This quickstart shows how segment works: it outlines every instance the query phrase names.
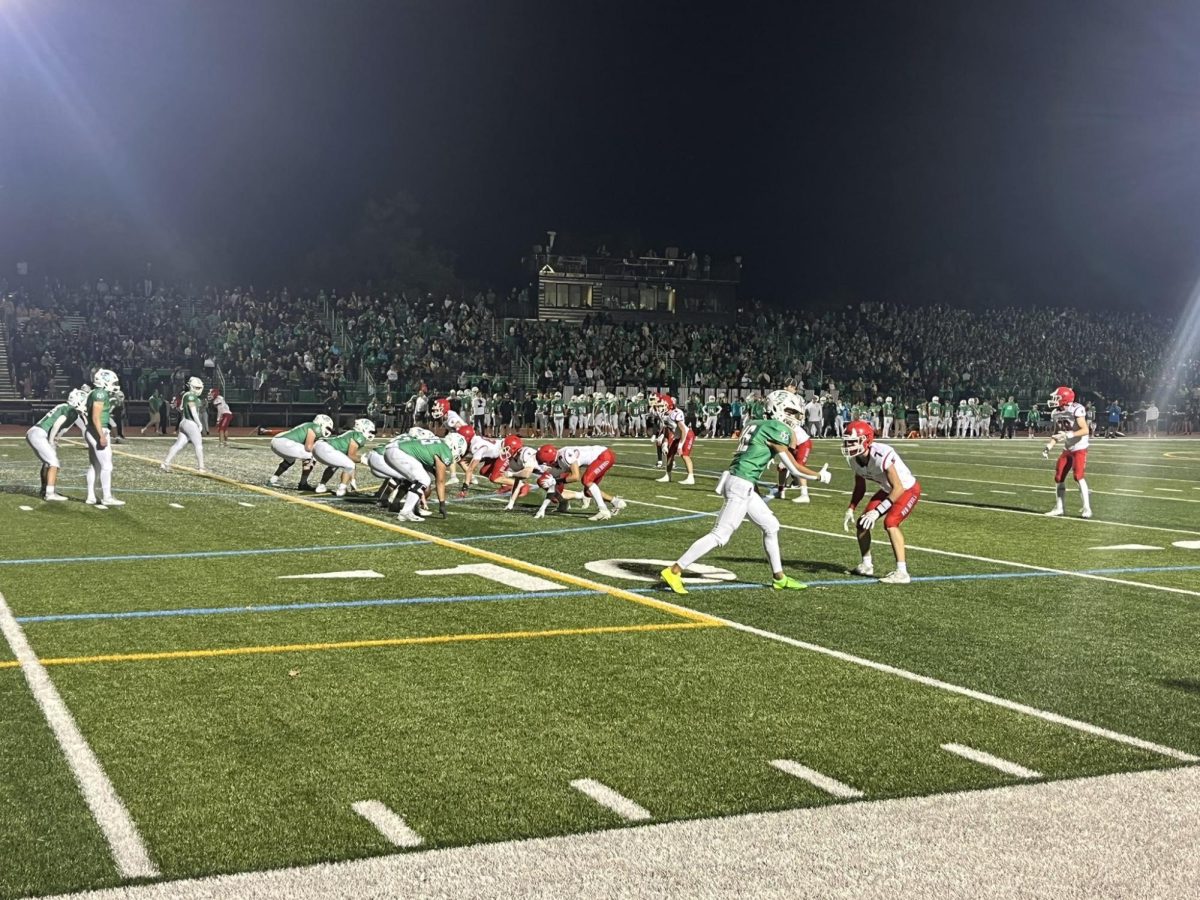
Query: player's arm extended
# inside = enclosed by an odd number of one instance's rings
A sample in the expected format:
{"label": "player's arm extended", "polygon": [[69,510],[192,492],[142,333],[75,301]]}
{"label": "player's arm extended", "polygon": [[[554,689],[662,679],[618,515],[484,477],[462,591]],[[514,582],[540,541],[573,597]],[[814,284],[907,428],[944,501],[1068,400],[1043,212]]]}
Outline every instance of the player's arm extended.
{"label": "player's arm extended", "polygon": [[569,471],[563,480],[565,483],[582,482],[582,478],[579,465],[577,462],[571,463]]}
{"label": "player's arm extended", "polygon": [[792,446],[787,446],[773,442],[768,442],[769,447],[775,454],[781,465],[793,476],[797,478],[806,478],[812,480],[819,480],[822,484],[831,481],[831,476],[828,470],[828,466],[824,465],[820,471],[813,470],[797,462],[792,452]]}

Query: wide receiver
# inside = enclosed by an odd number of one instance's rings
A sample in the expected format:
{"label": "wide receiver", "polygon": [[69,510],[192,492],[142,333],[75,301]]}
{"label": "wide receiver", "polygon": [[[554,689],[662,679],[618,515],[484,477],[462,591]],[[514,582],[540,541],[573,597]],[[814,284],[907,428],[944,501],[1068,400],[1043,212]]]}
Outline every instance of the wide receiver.
{"label": "wide receiver", "polygon": [[1085,478],[1087,453],[1090,430],[1085,407],[1075,401],[1075,393],[1071,388],[1063,386],[1056,389],[1048,400],[1054,431],[1042,454],[1045,459],[1056,445],[1061,443],[1064,447],[1055,465],[1056,501],[1054,508],[1044,515],[1055,517],[1063,515],[1067,473],[1071,472],[1078,486],[1082,503],[1081,518],[1091,519],[1090,492]]}
{"label": "wide receiver", "polygon": [[662,423],[662,432],[666,446],[665,475],[655,480],[660,483],[669,483],[677,453],[683,460],[688,474],[680,483],[684,485],[695,485],[695,480],[691,454],[695,436],[694,430],[688,427],[684,410],[676,405],[674,398],[667,394],[663,394],[658,397],[655,405]]}
{"label": "wide receiver", "polygon": [[[843,527],[847,532],[854,523],[857,527],[857,537],[862,559],[860,563],[850,574],[873,576],[874,572],[871,551],[871,532],[877,521],[882,518],[896,561],[896,570],[878,580],[886,584],[907,584],[911,581],[906,565],[905,543],[899,526],[911,513],[921,494],[920,484],[890,445],[875,441],[874,429],[868,422],[856,421],[848,426],[843,437],[842,451],[856,479],[851,500],[843,521]],[[856,510],[866,491],[868,480],[881,487],[871,498],[863,515],[858,517]]]}
{"label": "wide receiver", "polygon": [[765,411],[769,418],[751,423],[744,428],[728,473],[721,486],[724,503],[712,531],[696,540],[673,565],[661,571],[660,577],[677,594],[688,594],[682,580],[684,570],[712,550],[725,545],[747,517],[762,530],[764,548],[773,576],[772,587],[777,590],[806,588],[805,584],[783,573],[778,535],[780,528],[779,521],[756,490],[757,481],[772,460],[777,459],[791,475],[830,483],[831,477],[827,465],[817,472],[795,462],[792,452],[796,443],[793,429],[799,422],[792,417],[791,410],[803,410],[803,402],[797,397],[781,398],[782,392],[774,392],[767,400]]}

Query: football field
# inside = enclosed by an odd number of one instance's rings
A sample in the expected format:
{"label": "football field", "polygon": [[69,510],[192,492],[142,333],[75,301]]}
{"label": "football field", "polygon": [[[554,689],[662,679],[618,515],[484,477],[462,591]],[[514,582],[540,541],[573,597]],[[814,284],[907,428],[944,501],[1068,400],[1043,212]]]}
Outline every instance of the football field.
{"label": "football field", "polygon": [[[894,587],[846,574],[859,561],[853,536],[841,530],[851,480],[835,441],[817,441],[809,465],[830,464],[834,482],[811,489],[811,504],[776,501],[786,572],[809,583],[807,591],[772,591],[759,533],[749,521],[690,578],[686,597],[660,590],[656,573],[711,527],[721,502],[712,489],[734,450],[731,440],[696,442],[697,485],[661,484],[649,440],[611,440],[619,461],[603,485],[630,505],[605,523],[578,508],[535,521],[533,496],[509,513],[489,487],[450,503],[450,516],[408,526],[378,509],[367,494],[339,499],[295,492],[295,468],[279,489],[264,486],[276,463],[264,439],[240,438],[227,450],[207,442],[209,476],[193,473],[190,448],[171,475],[157,469],[169,441],[134,438],[116,449],[114,491],[128,505],[104,510],[82,504],[84,450],[64,445],[60,490],[74,501],[52,505],[36,498],[37,464],[22,438],[0,438],[0,709],[0,897],[256,870],[678,820],[976,790],[1011,784],[1196,764],[1200,751],[1200,441],[1095,440],[1087,463],[1095,519],[1082,521],[1073,483],[1064,519],[1044,518],[1053,501],[1052,469],[1037,440],[895,441],[924,493],[905,528],[913,584]],[[874,551],[877,575],[893,568],[882,527]]]}

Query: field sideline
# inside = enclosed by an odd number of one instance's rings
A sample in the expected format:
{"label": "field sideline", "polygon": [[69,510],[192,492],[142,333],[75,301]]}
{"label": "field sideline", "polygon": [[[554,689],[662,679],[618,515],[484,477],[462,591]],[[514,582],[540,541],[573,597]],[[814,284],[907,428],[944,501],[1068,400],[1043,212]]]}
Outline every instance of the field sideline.
{"label": "field sideline", "polygon": [[[697,485],[659,484],[649,441],[613,440],[619,463],[604,485],[631,502],[621,517],[596,525],[581,510],[532,520],[533,500],[510,513],[482,486],[451,504],[450,518],[405,527],[360,496],[337,500],[263,486],[274,463],[264,440],[244,436],[226,450],[207,443],[209,477],[189,472],[190,450],[172,475],[157,470],[167,441],[135,438],[118,448],[114,491],[129,505],[104,511],[81,504],[83,451],[64,447],[61,490],[77,502],[45,505],[35,495],[36,467],[22,440],[0,437],[0,598],[0,692],[13,725],[0,731],[0,759],[10,774],[0,786],[0,897],[295,867],[388,854],[588,834],[621,826],[748,815],[746,834],[789,821],[760,815],[794,809],[830,817],[878,807],[882,835],[893,803],[929,811],[943,794],[962,816],[984,815],[1001,787],[1027,797],[1049,788],[1066,805],[1077,782],[1097,825],[1123,818],[1122,796],[1154,804],[1157,781],[1073,780],[1185,765],[1200,761],[1200,681],[1193,637],[1200,632],[1200,444],[1185,439],[1097,441],[1087,464],[1096,518],[1084,522],[1072,487],[1066,519],[1045,519],[1054,488],[1037,440],[895,442],[925,490],[906,531],[914,584],[892,588],[845,574],[858,557],[840,522],[850,483],[835,441],[817,441],[810,464],[828,462],[836,480],[803,505],[777,501],[786,570],[811,586],[787,597],[770,590],[758,534],[749,524],[704,561],[685,598],[659,591],[654,574],[708,528],[721,502],[712,489],[733,448],[729,440],[696,443]],[[873,884],[869,867],[826,872],[830,890]],[[705,834],[706,822],[627,832],[662,836]],[[970,879],[968,857],[944,858],[945,878]],[[1172,782],[1174,803],[1200,797],[1192,778]],[[876,545],[876,569],[890,570],[890,550]],[[398,879],[430,870],[405,864],[389,870]],[[1028,808],[1008,825],[1037,828]],[[1158,858],[1164,884],[1172,884],[1172,861]]]}

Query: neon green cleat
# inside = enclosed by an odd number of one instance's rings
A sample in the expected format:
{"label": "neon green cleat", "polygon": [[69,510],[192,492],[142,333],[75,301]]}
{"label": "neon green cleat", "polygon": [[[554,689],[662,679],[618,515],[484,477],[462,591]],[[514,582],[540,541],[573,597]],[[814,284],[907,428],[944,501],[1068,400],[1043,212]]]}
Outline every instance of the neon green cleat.
{"label": "neon green cleat", "polygon": [[787,589],[794,590],[802,590],[808,587],[805,583],[798,581],[785,574],[781,579],[773,581],[772,586],[775,590],[783,590]]}
{"label": "neon green cleat", "polygon": [[677,594],[685,595],[689,593],[683,584],[681,575],[675,574],[669,566],[660,572],[660,576],[665,583]]}

